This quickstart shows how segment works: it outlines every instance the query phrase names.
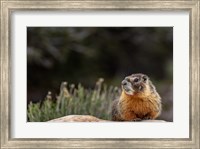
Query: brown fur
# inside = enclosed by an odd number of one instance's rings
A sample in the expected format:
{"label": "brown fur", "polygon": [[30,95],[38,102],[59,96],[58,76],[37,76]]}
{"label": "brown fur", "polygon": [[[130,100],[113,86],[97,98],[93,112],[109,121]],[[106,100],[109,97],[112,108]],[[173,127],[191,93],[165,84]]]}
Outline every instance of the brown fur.
{"label": "brown fur", "polygon": [[136,93],[133,95],[126,94],[126,93],[123,89],[120,98],[116,100],[113,102],[112,111],[112,120],[117,121],[134,121],[146,119],[154,119],[158,117],[161,111],[161,104],[160,97],[156,91],[153,85],[150,81],[147,84],[146,82],[146,87],[143,91]]}

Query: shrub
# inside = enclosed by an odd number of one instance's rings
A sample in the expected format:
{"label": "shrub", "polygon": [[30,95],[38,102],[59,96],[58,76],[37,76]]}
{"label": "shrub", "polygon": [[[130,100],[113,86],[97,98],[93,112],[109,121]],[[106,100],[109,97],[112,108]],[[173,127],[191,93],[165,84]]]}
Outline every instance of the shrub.
{"label": "shrub", "polygon": [[93,89],[89,88],[84,88],[80,83],[76,89],[75,84],[67,85],[67,82],[62,82],[60,88],[60,92],[56,99],[52,99],[51,92],[49,91],[46,97],[43,102],[36,103],[32,103],[32,101],[28,106],[28,121],[33,122],[42,122],[68,115],[92,115],[102,119],[105,119],[110,120],[111,118],[111,102],[119,96],[120,92],[120,88],[111,86],[107,86],[107,85],[103,83],[103,79],[101,77],[96,83],[95,87]]}

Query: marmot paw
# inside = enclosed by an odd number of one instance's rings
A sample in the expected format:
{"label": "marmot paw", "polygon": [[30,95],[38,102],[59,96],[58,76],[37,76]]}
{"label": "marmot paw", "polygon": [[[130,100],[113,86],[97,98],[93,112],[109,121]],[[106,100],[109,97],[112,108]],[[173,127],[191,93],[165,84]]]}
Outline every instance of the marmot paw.
{"label": "marmot paw", "polygon": [[150,117],[144,117],[143,120],[152,120],[152,118]]}
{"label": "marmot paw", "polygon": [[132,120],[134,121],[134,122],[143,120],[140,118],[136,118]]}

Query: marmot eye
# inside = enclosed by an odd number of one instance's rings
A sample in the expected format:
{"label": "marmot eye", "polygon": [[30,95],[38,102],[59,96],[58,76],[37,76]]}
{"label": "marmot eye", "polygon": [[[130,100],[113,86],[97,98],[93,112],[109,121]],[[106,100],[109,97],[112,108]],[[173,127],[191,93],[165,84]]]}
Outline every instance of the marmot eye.
{"label": "marmot eye", "polygon": [[136,78],[135,77],[134,82],[138,82],[139,80],[140,79]]}

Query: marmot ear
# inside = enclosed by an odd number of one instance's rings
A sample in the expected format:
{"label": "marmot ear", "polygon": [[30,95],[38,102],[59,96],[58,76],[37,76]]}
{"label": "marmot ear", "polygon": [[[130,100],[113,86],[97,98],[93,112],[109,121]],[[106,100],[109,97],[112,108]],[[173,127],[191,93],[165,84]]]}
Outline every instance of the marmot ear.
{"label": "marmot ear", "polygon": [[144,82],[149,78],[145,75],[142,77]]}

